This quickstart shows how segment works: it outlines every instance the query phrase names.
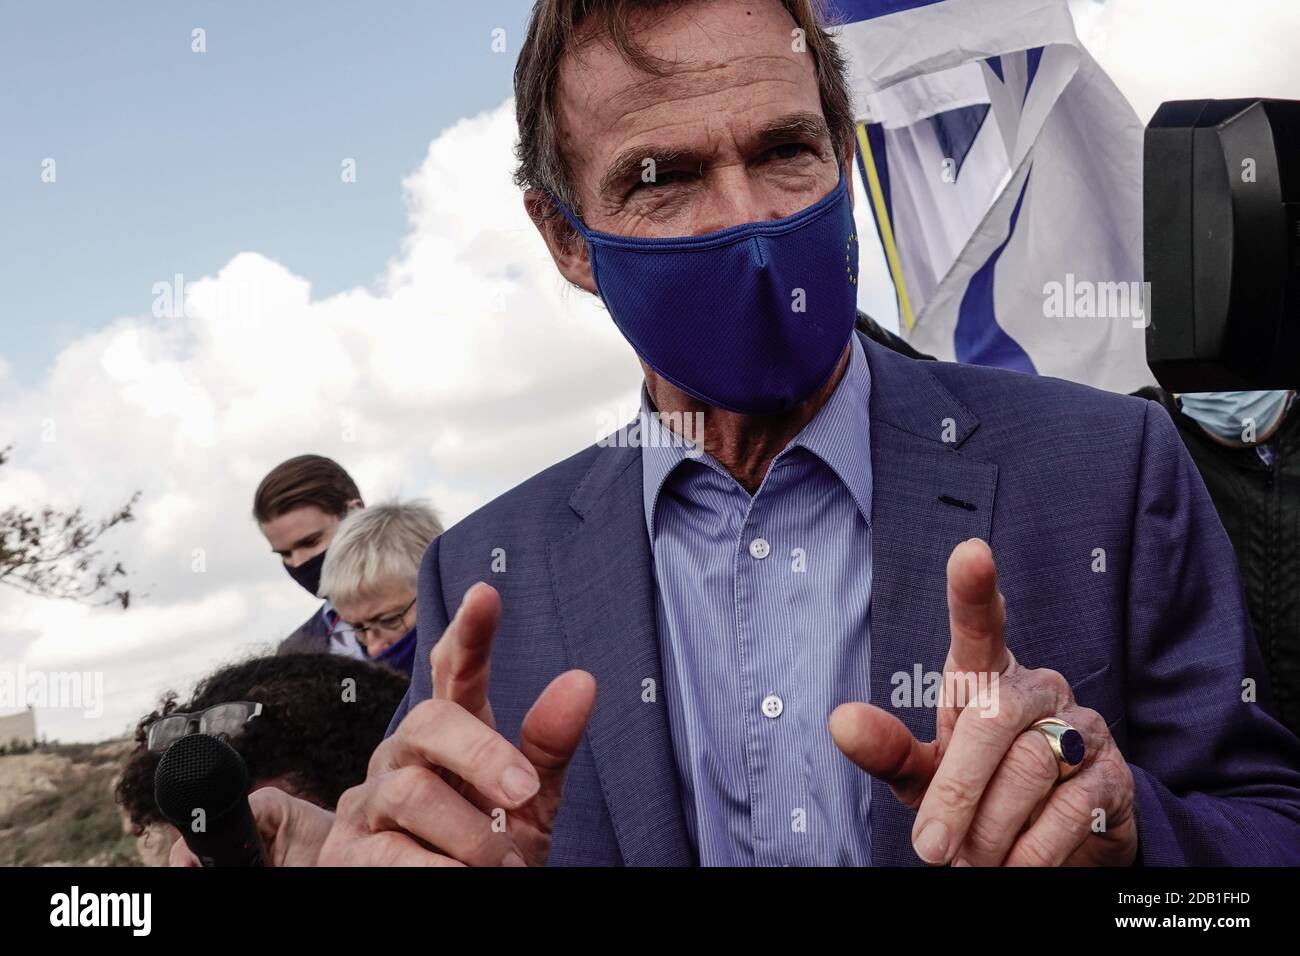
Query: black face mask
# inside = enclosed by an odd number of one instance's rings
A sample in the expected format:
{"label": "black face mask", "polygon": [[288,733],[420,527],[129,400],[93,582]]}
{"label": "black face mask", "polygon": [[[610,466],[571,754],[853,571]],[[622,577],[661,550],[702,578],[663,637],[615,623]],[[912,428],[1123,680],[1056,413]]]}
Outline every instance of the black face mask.
{"label": "black face mask", "polygon": [[314,596],[318,596],[322,567],[326,552],[322,552],[295,567],[284,565],[288,575],[301,586]]}

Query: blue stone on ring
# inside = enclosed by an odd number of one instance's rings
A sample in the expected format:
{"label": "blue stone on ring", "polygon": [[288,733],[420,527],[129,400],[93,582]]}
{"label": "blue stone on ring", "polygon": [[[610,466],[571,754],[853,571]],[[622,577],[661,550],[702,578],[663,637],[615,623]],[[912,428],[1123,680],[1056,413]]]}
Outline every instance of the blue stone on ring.
{"label": "blue stone on ring", "polygon": [[1070,728],[1061,733],[1059,740],[1060,751],[1065,761],[1071,766],[1076,766],[1083,761],[1086,749],[1082,735],[1076,729]]}

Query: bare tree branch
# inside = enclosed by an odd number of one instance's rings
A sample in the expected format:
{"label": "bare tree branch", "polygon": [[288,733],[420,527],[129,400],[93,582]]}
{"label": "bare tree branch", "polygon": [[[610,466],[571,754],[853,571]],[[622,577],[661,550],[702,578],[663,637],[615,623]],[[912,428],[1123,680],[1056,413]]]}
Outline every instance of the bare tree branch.
{"label": "bare tree branch", "polygon": [[[121,562],[105,560],[98,542],[113,528],[133,520],[140,493],[136,492],[125,504],[110,514],[97,520],[88,519],[81,507],[68,512],[46,506],[35,512],[11,506],[0,514],[0,583],[34,595],[103,605],[117,603],[125,610],[130,606],[131,592],[125,585],[127,573]],[[11,446],[0,449],[0,466],[6,463]]]}

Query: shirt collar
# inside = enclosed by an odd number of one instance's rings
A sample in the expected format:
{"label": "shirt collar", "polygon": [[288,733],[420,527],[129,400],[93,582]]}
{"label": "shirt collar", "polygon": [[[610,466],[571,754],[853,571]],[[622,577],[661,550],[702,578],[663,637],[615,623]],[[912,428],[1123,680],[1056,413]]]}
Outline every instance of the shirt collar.
{"label": "shirt collar", "polygon": [[870,524],[873,486],[870,452],[870,412],[871,374],[860,339],[855,333],[851,338],[851,351],[848,366],[843,377],[826,403],[790,444],[804,448],[816,455],[836,474],[852,495],[864,519]]}
{"label": "shirt collar", "polygon": [[641,390],[641,406],[638,426],[642,457],[643,499],[647,527],[652,544],[654,539],[654,514],[659,495],[670,474],[680,465],[689,460],[706,460],[713,459],[700,446],[687,443],[669,428],[660,418],[643,383]]}
{"label": "shirt collar", "polygon": [[[849,363],[844,374],[829,398],[813,418],[774,460],[773,464],[794,447],[802,447],[822,460],[849,490],[865,520],[870,522],[873,484],[870,460],[870,406],[871,374],[860,339],[857,334],[851,335]],[[694,460],[726,475],[725,468],[701,448],[686,442],[659,420],[643,383],[639,424],[642,455],[643,500],[648,533],[653,544],[655,509],[662,490],[670,475],[687,460]]]}

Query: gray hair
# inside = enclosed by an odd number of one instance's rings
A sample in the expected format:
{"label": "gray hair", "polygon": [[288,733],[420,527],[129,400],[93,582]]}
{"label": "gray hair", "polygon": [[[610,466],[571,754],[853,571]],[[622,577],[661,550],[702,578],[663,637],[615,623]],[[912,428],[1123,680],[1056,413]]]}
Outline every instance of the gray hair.
{"label": "gray hair", "polygon": [[341,522],[327,550],[321,574],[320,595],[334,602],[350,602],[367,597],[378,588],[398,584],[416,588],[421,561],[428,546],[444,529],[435,511],[425,500],[402,501],[392,500],[353,511]]}

